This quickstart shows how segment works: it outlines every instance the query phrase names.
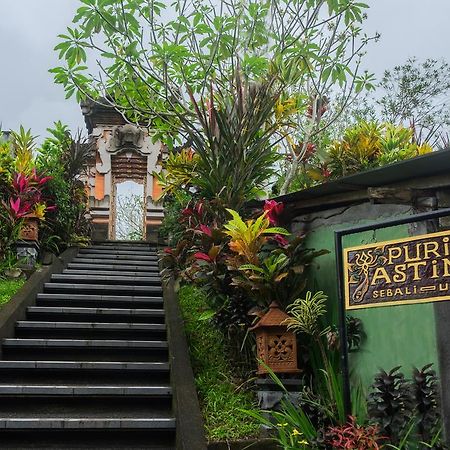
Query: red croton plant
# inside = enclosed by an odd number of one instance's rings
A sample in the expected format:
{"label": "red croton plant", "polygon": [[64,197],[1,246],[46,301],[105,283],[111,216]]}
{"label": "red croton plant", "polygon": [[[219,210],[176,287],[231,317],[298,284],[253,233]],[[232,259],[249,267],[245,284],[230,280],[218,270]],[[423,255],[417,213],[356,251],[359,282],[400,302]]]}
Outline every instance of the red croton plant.
{"label": "red croton plant", "polygon": [[9,199],[6,201],[2,200],[3,205],[9,213],[11,220],[15,221],[31,215],[39,219],[43,219],[46,211],[54,210],[55,206],[50,206],[43,196],[42,192],[44,185],[52,178],[48,176],[41,176],[37,174],[36,169],[34,169],[28,174],[17,172],[13,174],[11,185],[9,189]]}
{"label": "red croton plant", "polygon": [[205,199],[190,205],[182,211],[180,220],[186,225],[186,231],[176,247],[165,251],[166,273],[197,284],[211,294],[211,298],[220,297],[229,299],[234,296],[245,297],[249,300],[249,309],[257,305],[265,308],[274,300],[287,305],[304,288],[306,277],[304,271],[316,256],[325,253],[304,248],[304,235],[293,235],[283,228],[277,227],[284,208],[283,204],[274,200],[267,200],[256,218],[244,220],[236,211],[227,210],[226,216]]}
{"label": "red croton plant", "polygon": [[375,425],[361,426],[356,423],[356,418],[350,415],[347,424],[329,428],[327,434],[327,442],[333,449],[340,450],[378,450],[382,448],[381,442],[386,438],[379,436],[379,428]]}

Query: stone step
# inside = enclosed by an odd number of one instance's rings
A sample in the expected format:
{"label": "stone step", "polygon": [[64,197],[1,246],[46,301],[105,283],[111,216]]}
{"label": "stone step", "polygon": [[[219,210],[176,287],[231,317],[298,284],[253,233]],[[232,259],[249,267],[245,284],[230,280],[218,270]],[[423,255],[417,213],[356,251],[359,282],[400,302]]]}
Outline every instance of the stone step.
{"label": "stone step", "polygon": [[84,275],[107,276],[111,276],[111,275],[123,277],[150,277],[157,280],[161,281],[161,277],[159,275],[156,271],[150,272],[129,271],[113,270],[99,270],[93,269],[89,270],[83,269],[64,269],[63,274],[84,276]]}
{"label": "stone step", "polygon": [[0,379],[3,384],[36,384],[45,385],[50,383],[83,385],[102,384],[106,381],[110,384],[128,386],[145,386],[151,383],[155,385],[169,385],[170,380],[169,373],[169,364],[165,362],[146,362],[78,361],[52,361],[44,360],[18,361],[10,360],[0,361]]}
{"label": "stone step", "polygon": [[108,246],[93,246],[82,248],[78,251],[82,253],[85,251],[87,252],[92,251],[96,252],[101,251],[110,252],[121,251],[138,254],[158,254],[159,250],[154,247],[142,246],[115,246],[112,245]]}
{"label": "stone step", "polygon": [[147,350],[162,349],[167,349],[167,342],[158,340],[156,341],[129,340],[114,340],[110,339],[106,340],[69,339],[33,339],[11,338],[5,338],[2,342],[3,348],[62,348],[67,349],[71,348],[104,349],[143,349]]}
{"label": "stone step", "polygon": [[117,429],[125,429],[134,430],[138,429],[149,430],[175,430],[175,418],[126,419],[114,418],[88,419],[84,419],[80,418],[74,419],[48,418],[42,419],[36,418],[32,419],[8,418],[4,418],[0,417],[0,430],[10,429],[15,430],[19,429],[28,430],[42,429],[51,430],[62,429],[60,430],[77,429],[83,430],[100,429],[112,430]]}
{"label": "stone step", "polygon": [[3,358],[13,360],[33,360],[37,359],[54,360],[74,360],[74,359],[86,361],[138,361],[167,362],[167,342],[160,340],[128,340],[106,339],[38,339],[8,338],[3,340]]}
{"label": "stone step", "polygon": [[64,307],[71,306],[81,306],[101,308],[118,308],[152,308],[163,309],[163,298],[159,296],[152,297],[148,296],[107,295],[77,294],[72,293],[68,294],[54,293],[41,293],[37,295],[36,306],[60,306]]}
{"label": "stone step", "polygon": [[158,262],[156,261],[141,260],[135,259],[106,259],[90,258],[78,257],[78,256],[71,261],[77,264],[81,263],[88,264],[92,265],[93,263],[97,268],[99,264],[100,265],[112,265],[121,267],[122,266],[132,266],[150,268],[158,268]]}
{"label": "stone step", "polygon": [[[124,419],[133,418],[159,418],[172,416],[172,410],[171,405],[172,399],[171,395],[153,395],[149,393],[145,395],[121,395],[120,392],[126,392],[128,385],[118,386],[108,394],[108,389],[99,389],[97,394],[86,388],[90,385],[55,385],[50,383],[39,385],[22,385],[27,387],[31,386],[27,393],[0,394],[0,417],[19,418],[50,418],[54,417],[67,418],[83,418],[87,419],[108,417]],[[56,390],[54,395],[44,393],[52,387]],[[75,394],[71,395],[70,390],[72,386],[77,386]]]}
{"label": "stone step", "polygon": [[97,338],[106,339],[134,339],[145,340],[166,339],[166,326],[162,324],[138,323],[118,323],[96,322],[70,322],[48,321],[18,321],[16,324],[16,337],[23,338],[70,338],[77,339],[86,338],[93,339]]}
{"label": "stone step", "polygon": [[32,306],[27,308],[27,318],[31,320],[70,321],[115,322],[149,323],[163,323],[165,319],[165,314],[163,309],[136,308],[104,308],[82,307],[54,307]]}
{"label": "stone step", "polygon": [[142,256],[148,256],[157,257],[157,253],[149,249],[145,250],[132,248],[128,249],[111,249],[107,248],[107,249],[103,248],[99,249],[95,248],[81,248],[78,253],[78,255],[86,255],[84,254],[93,255],[112,255],[116,256],[119,255]]}
{"label": "stone step", "polygon": [[147,429],[143,428],[135,429],[124,428],[120,429],[91,429],[73,428],[67,429],[61,428],[36,428],[32,429],[8,428],[0,431],[3,446],[9,450],[20,450],[39,449],[44,450],[55,449],[74,450],[87,449],[106,450],[119,449],[134,450],[138,449],[153,450],[175,450],[175,429]]}
{"label": "stone step", "polygon": [[53,372],[58,371],[99,371],[109,373],[114,371],[139,372],[167,372],[170,364],[161,362],[126,362],[78,361],[26,361],[4,360],[0,360],[0,372],[15,370],[24,370],[49,371]]}
{"label": "stone step", "polygon": [[148,249],[156,251],[158,247],[154,244],[147,242],[125,242],[113,241],[115,242],[102,243],[98,242],[94,242],[89,246],[84,248],[96,248],[103,249],[107,248],[130,249],[128,248],[135,249]]}
{"label": "stone step", "polygon": [[79,253],[76,257],[76,259],[94,259],[99,262],[102,260],[113,260],[117,261],[126,260],[133,260],[141,262],[158,262],[158,257],[156,254],[150,255],[141,255],[140,253],[128,254],[125,255],[121,254],[113,255],[115,254],[107,254],[99,253],[101,254],[93,253]]}
{"label": "stone step", "polygon": [[0,398],[12,396],[29,396],[52,397],[68,397],[75,396],[98,397],[132,397],[171,397],[172,391],[169,386],[114,386],[92,385],[88,386],[82,385],[81,386],[73,385],[64,386],[51,384],[45,385],[8,385],[0,384]]}
{"label": "stone step", "polygon": [[68,264],[68,269],[79,269],[88,271],[91,273],[96,273],[98,270],[111,272],[132,271],[142,273],[146,276],[151,276],[149,274],[159,274],[159,268],[157,265],[147,266],[128,265],[120,264],[104,264],[102,261],[102,264],[88,263],[75,263],[73,262]]}
{"label": "stone step", "polygon": [[162,286],[138,286],[132,285],[128,286],[118,285],[96,284],[59,283],[54,282],[44,284],[44,293],[63,293],[67,294],[86,293],[90,294],[97,293],[108,295],[109,294],[125,294],[123,295],[131,294],[145,296],[152,294],[162,294]]}
{"label": "stone step", "polygon": [[100,275],[98,274],[83,275],[71,274],[54,274],[50,277],[52,282],[61,283],[100,284],[117,285],[115,284],[124,285],[133,285],[140,286],[161,285],[161,281],[159,277],[143,277],[121,276],[117,274]]}

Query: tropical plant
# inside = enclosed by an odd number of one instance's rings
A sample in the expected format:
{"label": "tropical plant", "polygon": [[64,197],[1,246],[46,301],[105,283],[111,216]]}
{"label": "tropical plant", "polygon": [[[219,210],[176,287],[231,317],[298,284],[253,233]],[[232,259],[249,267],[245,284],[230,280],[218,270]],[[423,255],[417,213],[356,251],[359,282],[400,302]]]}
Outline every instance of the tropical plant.
{"label": "tropical plant", "polygon": [[269,182],[274,173],[274,164],[279,158],[274,149],[274,139],[279,127],[278,121],[272,121],[273,111],[281,89],[277,77],[271,76],[266,80],[259,82],[249,82],[238,71],[230,84],[228,91],[221,87],[216,87],[216,91],[211,90],[209,98],[198,101],[190,94],[199,127],[192,127],[190,119],[183,117],[189,140],[199,157],[197,169],[198,177],[196,184],[204,197],[214,199],[226,207],[239,209],[245,201],[256,197]]}
{"label": "tropical plant", "polygon": [[327,430],[327,441],[335,450],[380,450],[383,446],[379,443],[385,439],[380,436],[378,426],[374,425],[360,426],[356,421],[356,417],[350,416],[347,423],[339,426],[331,427]]}
{"label": "tropical plant", "polygon": [[250,297],[254,299],[254,303],[266,308],[273,300],[282,305],[288,304],[304,289],[306,282],[305,269],[314,259],[325,251],[315,251],[304,247],[304,235],[286,239],[289,234],[284,228],[269,226],[276,223],[278,214],[282,211],[282,204],[277,204],[273,202],[266,202],[263,214],[256,219],[243,221],[237,212],[229,210],[233,217],[224,226],[225,232],[231,239],[228,244],[232,254],[228,256],[226,261],[228,270],[232,272],[233,285],[245,290]]}
{"label": "tropical plant", "polygon": [[164,201],[164,217],[159,231],[159,235],[167,240],[169,246],[173,246],[181,239],[185,229],[185,227],[180,218],[182,218],[182,211],[186,209],[192,199],[192,194],[187,193],[183,190],[176,191],[172,196],[166,197]]}
{"label": "tropical plant", "polygon": [[[317,292],[313,295],[309,290],[304,298],[299,298],[292,303],[288,308],[289,319],[286,319],[284,323],[288,326],[288,330],[292,330],[297,333],[310,336],[319,350],[321,362],[317,362],[313,355],[311,360],[315,374],[315,381],[316,389],[320,394],[322,408],[327,416],[335,423],[344,424],[347,419],[344,405],[343,384],[342,374],[334,368],[331,360],[323,342],[323,338],[330,330],[329,326],[322,327],[321,320],[327,312],[326,307],[327,296],[321,291]],[[358,410],[362,411],[362,408],[358,406]],[[360,399],[359,394],[355,397]]]}
{"label": "tropical plant", "polygon": [[283,228],[270,226],[270,222],[267,216],[267,212],[265,212],[256,219],[252,219],[245,221],[242,219],[238,212],[230,209],[226,209],[233,217],[224,226],[226,235],[230,236],[229,246],[232,251],[237,254],[242,264],[252,264],[256,265],[259,263],[258,254],[261,250],[262,246],[266,243],[269,235],[289,235],[290,233]]}
{"label": "tropical plant", "polygon": [[431,145],[424,143],[418,145],[413,138],[413,130],[388,123],[382,123],[361,121],[352,127],[346,130],[342,140],[333,142],[329,148],[325,160],[326,167],[330,170],[330,174],[333,178],[340,177],[357,172],[421,155],[432,151]]}
{"label": "tropical plant", "polygon": [[4,194],[6,190],[7,186],[10,182],[11,178],[11,174],[13,170],[13,164],[14,160],[12,155],[12,151],[11,144],[5,141],[0,141],[0,195]]}
{"label": "tropical plant", "polygon": [[187,191],[192,185],[197,176],[196,168],[198,163],[198,156],[189,148],[183,148],[177,152],[170,152],[168,158],[163,162],[162,171],[160,172],[153,172],[153,174],[162,189],[162,194],[156,201],[167,199],[170,195],[175,196],[181,191]]}
{"label": "tropical plant", "polygon": [[25,130],[21,124],[19,132],[11,131],[11,146],[14,158],[14,170],[19,173],[23,173],[25,175],[29,175],[34,168],[35,168],[33,152],[36,145],[35,141],[37,137],[32,135],[31,130]]}
{"label": "tropical plant", "polygon": [[58,253],[70,245],[87,245],[90,225],[86,215],[88,205],[85,186],[81,179],[86,172],[88,160],[91,156],[91,145],[78,134],[74,139],[71,135],[67,126],[58,121],[54,123],[54,127],[47,130],[51,136],[46,138],[38,152],[36,163],[38,168],[51,176],[44,192],[47,198],[51,198],[57,208],[48,215],[41,231],[42,246],[47,249]]}
{"label": "tropical plant", "polygon": [[[260,143],[248,143],[252,154],[260,147],[263,154],[270,148],[264,140],[273,132],[255,125],[271,110],[272,119],[283,121],[278,127],[280,139],[284,140],[290,132],[290,123],[295,123],[305,142],[325,128],[363,89],[372,87],[372,75],[359,72],[363,50],[372,37],[364,35],[360,26],[365,17],[366,4],[347,0],[338,1],[332,0],[280,0],[265,2],[220,1],[216,3],[177,0],[170,5],[162,2],[141,0],[123,0],[119,2],[84,0],[74,18],[75,28],[69,28],[56,47],[63,65],[52,70],[56,82],[64,85],[68,97],[75,94],[78,99],[89,97],[97,101],[105,100],[135,122],[146,123],[155,131],[155,140],[160,139],[172,149],[175,139],[182,144],[194,135],[203,142],[192,144],[195,151],[209,153],[204,159],[205,168],[210,165],[211,172],[206,180],[215,195],[222,194],[228,207],[238,208],[239,188],[247,185],[232,171],[223,176],[225,169],[242,170],[229,163],[222,170],[210,162],[220,160],[220,155],[214,155],[215,150],[231,143],[230,154],[236,153],[231,159],[243,159],[241,148],[245,142],[232,140],[237,125],[245,136]],[[237,73],[241,73],[250,90],[261,80],[271,80],[274,73],[282,85],[283,96],[274,96],[274,101],[253,103],[262,108],[252,110],[251,125],[246,132],[244,125],[250,122],[238,112],[229,117],[224,116],[233,109],[221,107],[217,123],[207,131],[209,110],[215,108],[216,97],[211,91],[222,91],[223,105],[242,104],[239,99],[246,89],[234,95],[237,81],[227,86],[227,80],[234,80]],[[329,112],[327,120],[323,121],[325,98],[339,88],[344,100],[342,108]],[[287,190],[298,167],[298,157],[293,153],[283,192]],[[222,131],[221,144],[211,141],[207,134],[216,129]],[[252,169],[259,161],[248,158],[245,162]],[[96,69],[89,67],[92,61],[101,61]],[[251,180],[252,174],[247,175],[243,167],[241,175]],[[220,115],[230,122],[220,124]],[[226,188],[231,188],[232,192],[226,195]],[[234,188],[233,179],[240,184]]]}
{"label": "tropical plant", "polygon": [[342,140],[333,143],[330,147],[328,154],[329,159],[328,166],[334,175],[340,177],[348,174],[366,169],[372,166],[379,155],[381,151],[381,147],[380,140],[382,131],[382,127],[378,123],[372,122],[361,122],[346,131]]}
{"label": "tropical plant", "polygon": [[435,372],[432,368],[432,364],[429,364],[420,369],[413,368],[412,387],[416,410],[417,430],[421,441],[428,442],[435,436],[440,427],[439,397],[438,386],[438,380]]}
{"label": "tropical plant", "polygon": [[346,318],[347,334],[348,352],[354,352],[359,350],[361,345],[363,341],[366,337],[364,330],[363,323],[361,319],[347,315]]}
{"label": "tropical plant", "polygon": [[315,337],[319,337],[324,335],[328,332],[328,328],[324,329],[320,329],[319,319],[327,313],[326,304],[328,297],[321,291],[317,292],[313,295],[311,291],[308,291],[304,299],[300,298],[296,299],[288,308],[288,312],[291,318],[285,320],[285,323],[290,331],[291,330],[297,333],[304,333]]}
{"label": "tropical plant", "polygon": [[406,434],[413,419],[414,405],[414,399],[411,387],[405,378],[403,373],[399,372],[400,367],[396,367],[388,372],[382,370],[376,375],[368,397],[368,412],[370,419],[379,425],[381,434],[387,437],[391,443],[395,444],[399,443]]}
{"label": "tropical plant", "polygon": [[253,264],[243,264],[239,266],[238,270],[244,273],[242,275],[233,277],[233,284],[242,288],[248,291],[258,298],[259,303],[266,306],[277,299],[275,298],[277,286],[283,279],[289,275],[288,268],[290,261],[286,254],[282,253],[277,254],[273,253],[262,260],[260,266]]}

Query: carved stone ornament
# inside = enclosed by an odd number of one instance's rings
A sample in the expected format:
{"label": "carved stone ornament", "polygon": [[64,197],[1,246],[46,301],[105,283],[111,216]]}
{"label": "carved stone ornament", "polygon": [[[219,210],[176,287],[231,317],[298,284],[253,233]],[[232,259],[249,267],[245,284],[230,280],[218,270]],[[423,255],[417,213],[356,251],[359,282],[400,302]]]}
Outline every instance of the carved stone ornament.
{"label": "carved stone ornament", "polygon": [[281,310],[277,303],[272,302],[269,308],[269,310],[251,330],[256,333],[256,337],[258,361],[258,375],[268,374],[266,366],[276,373],[285,373],[294,374],[300,372],[297,366],[297,346],[296,337],[294,333],[288,330],[284,322],[289,316],[285,312]]}
{"label": "carved stone ornament", "polygon": [[116,141],[116,148],[138,148],[142,147],[143,131],[139,128],[131,124],[127,124],[122,126],[115,128],[114,132],[114,136]]}

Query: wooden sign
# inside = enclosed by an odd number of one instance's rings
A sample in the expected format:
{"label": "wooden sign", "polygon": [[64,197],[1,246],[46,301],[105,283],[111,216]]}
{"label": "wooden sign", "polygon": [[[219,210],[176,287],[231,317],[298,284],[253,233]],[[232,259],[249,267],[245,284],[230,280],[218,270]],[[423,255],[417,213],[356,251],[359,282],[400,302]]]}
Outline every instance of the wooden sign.
{"label": "wooden sign", "polygon": [[450,300],[450,231],[436,233],[348,248],[344,250],[345,293],[346,309],[352,309],[420,303]]}

